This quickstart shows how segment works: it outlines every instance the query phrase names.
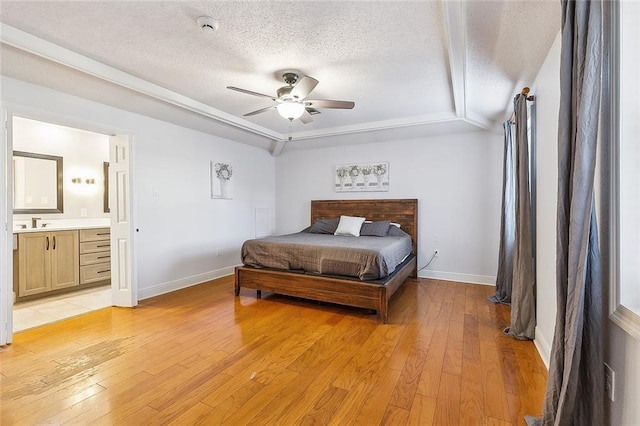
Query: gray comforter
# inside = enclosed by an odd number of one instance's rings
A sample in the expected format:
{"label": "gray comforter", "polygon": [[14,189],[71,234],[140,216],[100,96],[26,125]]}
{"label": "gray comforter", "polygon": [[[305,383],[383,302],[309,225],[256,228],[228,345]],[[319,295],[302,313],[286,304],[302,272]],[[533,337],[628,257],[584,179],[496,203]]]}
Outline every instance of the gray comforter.
{"label": "gray comforter", "polygon": [[363,236],[357,237],[299,232],[300,233],[249,240],[244,243],[241,251],[243,265],[289,270],[301,270],[312,273],[356,277],[362,280],[373,280],[383,278],[394,272],[395,268],[412,252],[411,237],[407,234],[395,236],[377,237]]}

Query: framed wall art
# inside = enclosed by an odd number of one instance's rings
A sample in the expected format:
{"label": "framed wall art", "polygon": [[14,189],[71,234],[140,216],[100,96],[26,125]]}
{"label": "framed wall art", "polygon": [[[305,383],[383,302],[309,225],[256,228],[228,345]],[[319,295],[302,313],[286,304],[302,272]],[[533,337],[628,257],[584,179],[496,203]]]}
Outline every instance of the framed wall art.
{"label": "framed wall art", "polygon": [[374,163],[356,163],[339,165],[335,166],[334,177],[334,186],[336,192],[380,192],[389,190],[389,162],[376,162]]}
{"label": "framed wall art", "polygon": [[211,199],[231,199],[231,182],[233,174],[233,170],[231,165],[227,163],[212,161],[210,161]]}

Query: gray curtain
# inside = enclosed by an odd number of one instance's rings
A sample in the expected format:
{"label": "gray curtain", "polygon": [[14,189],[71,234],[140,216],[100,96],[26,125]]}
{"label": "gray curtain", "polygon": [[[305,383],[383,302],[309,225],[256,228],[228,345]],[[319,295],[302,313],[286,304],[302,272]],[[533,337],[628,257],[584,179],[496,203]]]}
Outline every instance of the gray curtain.
{"label": "gray curtain", "polygon": [[533,263],[530,184],[529,173],[529,145],[527,127],[527,104],[526,95],[520,94],[515,97],[514,104],[516,127],[516,167],[515,182],[516,186],[515,201],[516,224],[515,233],[515,243],[513,259],[514,270],[513,275],[511,313],[511,326],[504,332],[517,339],[533,339],[535,331],[535,289]]}
{"label": "gray curtain", "polygon": [[[501,234],[499,266],[496,284],[496,295],[489,299],[495,302],[511,302],[511,324],[504,332],[517,339],[533,339],[535,330],[535,289],[533,263],[530,185],[529,172],[529,144],[527,132],[527,96],[519,93],[514,100],[515,122],[515,141],[513,153],[507,156],[507,129],[505,123],[505,173],[503,177],[503,221]],[[507,165],[511,159],[514,165],[509,169]],[[512,237],[512,244],[508,239]]]}
{"label": "gray curtain", "polygon": [[515,188],[514,177],[515,169],[514,124],[509,121],[503,122],[504,136],[503,171],[502,204],[501,226],[498,271],[496,279],[496,290],[495,295],[489,297],[489,301],[511,304],[513,273],[513,252],[515,240]]}
{"label": "gray curtain", "polygon": [[603,293],[594,194],[594,180],[596,161],[602,69],[602,13],[600,1],[572,1],[562,0],[561,93],[558,140],[559,167],[557,233],[557,315],[543,415],[541,423],[545,425],[604,425],[604,389],[602,320],[603,310]]}

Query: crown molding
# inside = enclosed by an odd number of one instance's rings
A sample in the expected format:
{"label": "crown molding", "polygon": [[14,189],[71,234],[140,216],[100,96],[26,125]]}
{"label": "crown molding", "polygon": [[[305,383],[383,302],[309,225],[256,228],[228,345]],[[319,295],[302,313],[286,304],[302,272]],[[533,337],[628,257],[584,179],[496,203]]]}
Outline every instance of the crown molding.
{"label": "crown molding", "polygon": [[364,123],[360,124],[346,126],[336,127],[330,129],[301,132],[292,133],[292,140],[303,140],[345,135],[400,128],[448,122],[459,120],[454,114],[450,113],[439,114],[421,117],[413,117]]}
{"label": "crown molding", "polygon": [[[60,46],[8,25],[0,23],[0,42],[51,61],[167,103],[218,121],[225,124],[273,140],[271,155],[277,156],[281,153],[286,141],[285,134],[263,127],[200,102]],[[317,139],[434,124],[463,121],[485,130],[494,130],[496,124],[481,116],[468,113],[466,105],[466,35],[464,3],[458,2],[445,2],[445,9],[452,91],[455,108],[453,112],[423,116],[363,123],[326,129],[298,132],[291,135],[294,140],[304,140]]]}
{"label": "crown molding", "polygon": [[469,111],[463,118],[463,120],[482,129],[489,131],[500,131],[500,128],[499,124],[481,115]]}
{"label": "crown molding", "polygon": [[218,121],[267,138],[277,140],[282,139],[282,134],[255,124],[160,86],[92,59],[13,27],[0,23],[0,41],[8,45],[93,76],[179,107],[211,118]]}

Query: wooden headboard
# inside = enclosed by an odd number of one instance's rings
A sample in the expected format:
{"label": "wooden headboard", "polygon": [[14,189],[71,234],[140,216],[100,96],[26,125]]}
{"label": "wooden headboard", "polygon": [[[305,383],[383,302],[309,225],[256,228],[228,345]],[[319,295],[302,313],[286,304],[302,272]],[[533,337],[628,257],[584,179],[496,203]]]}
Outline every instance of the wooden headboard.
{"label": "wooden headboard", "polygon": [[402,230],[411,235],[413,247],[413,252],[417,257],[418,251],[417,243],[418,237],[418,199],[381,199],[377,200],[311,200],[311,225],[318,219],[336,218],[342,215],[365,217],[372,221],[389,220],[400,224]]}

